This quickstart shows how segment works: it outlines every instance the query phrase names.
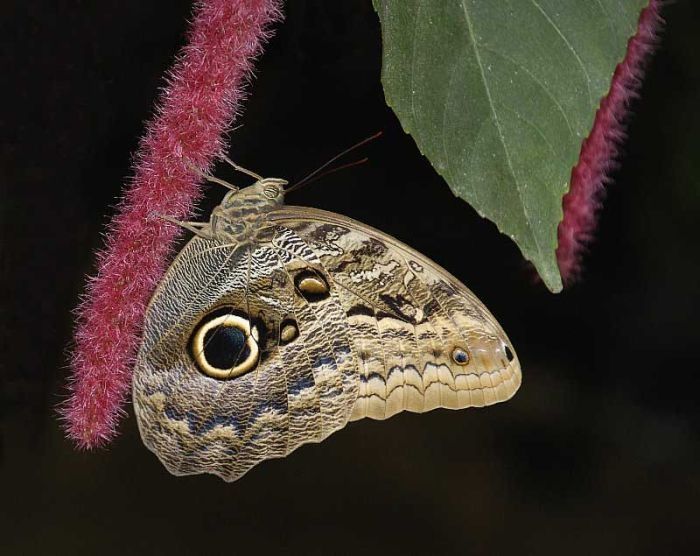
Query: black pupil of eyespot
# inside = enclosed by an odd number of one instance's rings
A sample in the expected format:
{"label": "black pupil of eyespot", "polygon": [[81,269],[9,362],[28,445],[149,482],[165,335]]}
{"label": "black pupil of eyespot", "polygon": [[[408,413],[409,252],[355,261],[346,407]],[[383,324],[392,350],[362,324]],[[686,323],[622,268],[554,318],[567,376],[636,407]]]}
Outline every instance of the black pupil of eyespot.
{"label": "black pupil of eyespot", "polygon": [[462,363],[466,362],[467,358],[466,354],[462,351],[457,351],[455,355],[455,359],[458,363]]}
{"label": "black pupil of eyespot", "polygon": [[209,365],[215,368],[222,369],[229,369],[234,367],[247,359],[250,354],[250,349],[246,343],[246,335],[242,330],[234,326],[218,326],[206,332],[204,340],[204,354]]}
{"label": "black pupil of eyespot", "polygon": [[509,362],[512,362],[514,358],[514,355],[512,351],[507,344],[505,347],[505,353],[507,358]]}

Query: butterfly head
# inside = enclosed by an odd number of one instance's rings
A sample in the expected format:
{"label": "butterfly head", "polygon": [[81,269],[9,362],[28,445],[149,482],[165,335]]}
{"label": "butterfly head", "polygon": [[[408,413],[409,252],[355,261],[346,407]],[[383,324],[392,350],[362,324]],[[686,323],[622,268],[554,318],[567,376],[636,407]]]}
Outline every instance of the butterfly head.
{"label": "butterfly head", "polygon": [[252,211],[258,212],[272,209],[284,203],[284,187],[289,182],[280,178],[262,178],[251,185],[239,190],[231,191],[227,193],[220,206],[227,211],[235,211],[239,210],[244,213]]}

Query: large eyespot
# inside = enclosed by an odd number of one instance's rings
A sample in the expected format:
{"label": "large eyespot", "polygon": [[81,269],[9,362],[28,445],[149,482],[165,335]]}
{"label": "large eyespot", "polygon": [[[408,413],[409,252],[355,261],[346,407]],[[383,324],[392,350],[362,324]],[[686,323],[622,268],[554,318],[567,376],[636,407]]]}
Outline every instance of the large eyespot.
{"label": "large eyespot", "polygon": [[209,377],[220,379],[230,379],[241,375],[253,369],[258,364],[260,352],[258,345],[260,339],[257,327],[251,325],[248,319],[235,314],[220,314],[216,312],[203,320],[193,335],[191,344],[192,356],[199,370]]}
{"label": "large eyespot", "polygon": [[295,278],[295,285],[298,290],[305,299],[310,302],[315,302],[326,298],[329,294],[329,286],[325,278],[319,273],[311,269],[307,269],[298,273]]}

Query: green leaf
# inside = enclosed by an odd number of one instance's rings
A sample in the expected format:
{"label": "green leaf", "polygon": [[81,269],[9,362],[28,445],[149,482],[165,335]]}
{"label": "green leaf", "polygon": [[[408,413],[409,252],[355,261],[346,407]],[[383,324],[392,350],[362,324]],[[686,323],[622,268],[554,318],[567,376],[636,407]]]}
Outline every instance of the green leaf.
{"label": "green leaf", "polygon": [[627,41],[635,32],[637,19],[647,0],[372,0],[380,18],[383,40],[382,79],[388,104],[394,109],[404,128],[458,196],[470,203],[479,213],[495,222],[501,231],[516,241],[524,256],[532,262],[551,291],[560,291],[562,286],[556,259],[557,227],[562,217],[562,196],[568,191],[571,168],[576,164],[582,141],[591,129],[600,99],[607,93],[615,66],[624,57]]}

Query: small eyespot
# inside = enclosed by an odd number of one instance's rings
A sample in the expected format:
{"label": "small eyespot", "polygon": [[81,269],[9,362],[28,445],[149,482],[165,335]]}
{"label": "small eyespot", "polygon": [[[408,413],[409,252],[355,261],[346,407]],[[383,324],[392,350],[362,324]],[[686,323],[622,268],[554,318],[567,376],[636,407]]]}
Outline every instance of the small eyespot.
{"label": "small eyespot", "polygon": [[469,355],[467,351],[461,348],[457,347],[452,352],[452,357],[453,361],[459,365],[466,365],[469,363],[470,359]]}
{"label": "small eyespot", "polygon": [[298,290],[307,301],[312,302],[318,301],[327,297],[329,293],[329,286],[325,279],[319,274],[311,270],[306,270],[297,274],[295,278],[295,284]]}
{"label": "small eyespot", "polygon": [[469,365],[469,353],[464,349],[457,347],[452,350],[452,360],[459,365]]}
{"label": "small eyespot", "polygon": [[299,334],[299,330],[295,321],[291,319],[285,319],[280,325],[280,342],[283,346],[291,342],[297,338]]}
{"label": "small eyespot", "polygon": [[276,186],[272,185],[270,186],[266,186],[263,192],[266,197],[270,199],[275,199],[279,194],[279,188]]}
{"label": "small eyespot", "polygon": [[325,282],[315,277],[307,277],[299,280],[299,289],[306,293],[315,294],[322,294],[327,292],[327,286]]}
{"label": "small eyespot", "polygon": [[217,316],[216,314],[206,316],[193,335],[191,344],[192,356],[199,370],[206,375],[218,379],[230,379],[241,375],[253,369],[258,363],[260,354],[258,345],[259,337],[257,327],[250,325],[249,319],[233,314],[225,314]]}
{"label": "small eyespot", "polygon": [[505,344],[504,348],[506,356],[509,362],[512,362],[514,359],[515,358],[513,353],[510,347],[506,344]]}

